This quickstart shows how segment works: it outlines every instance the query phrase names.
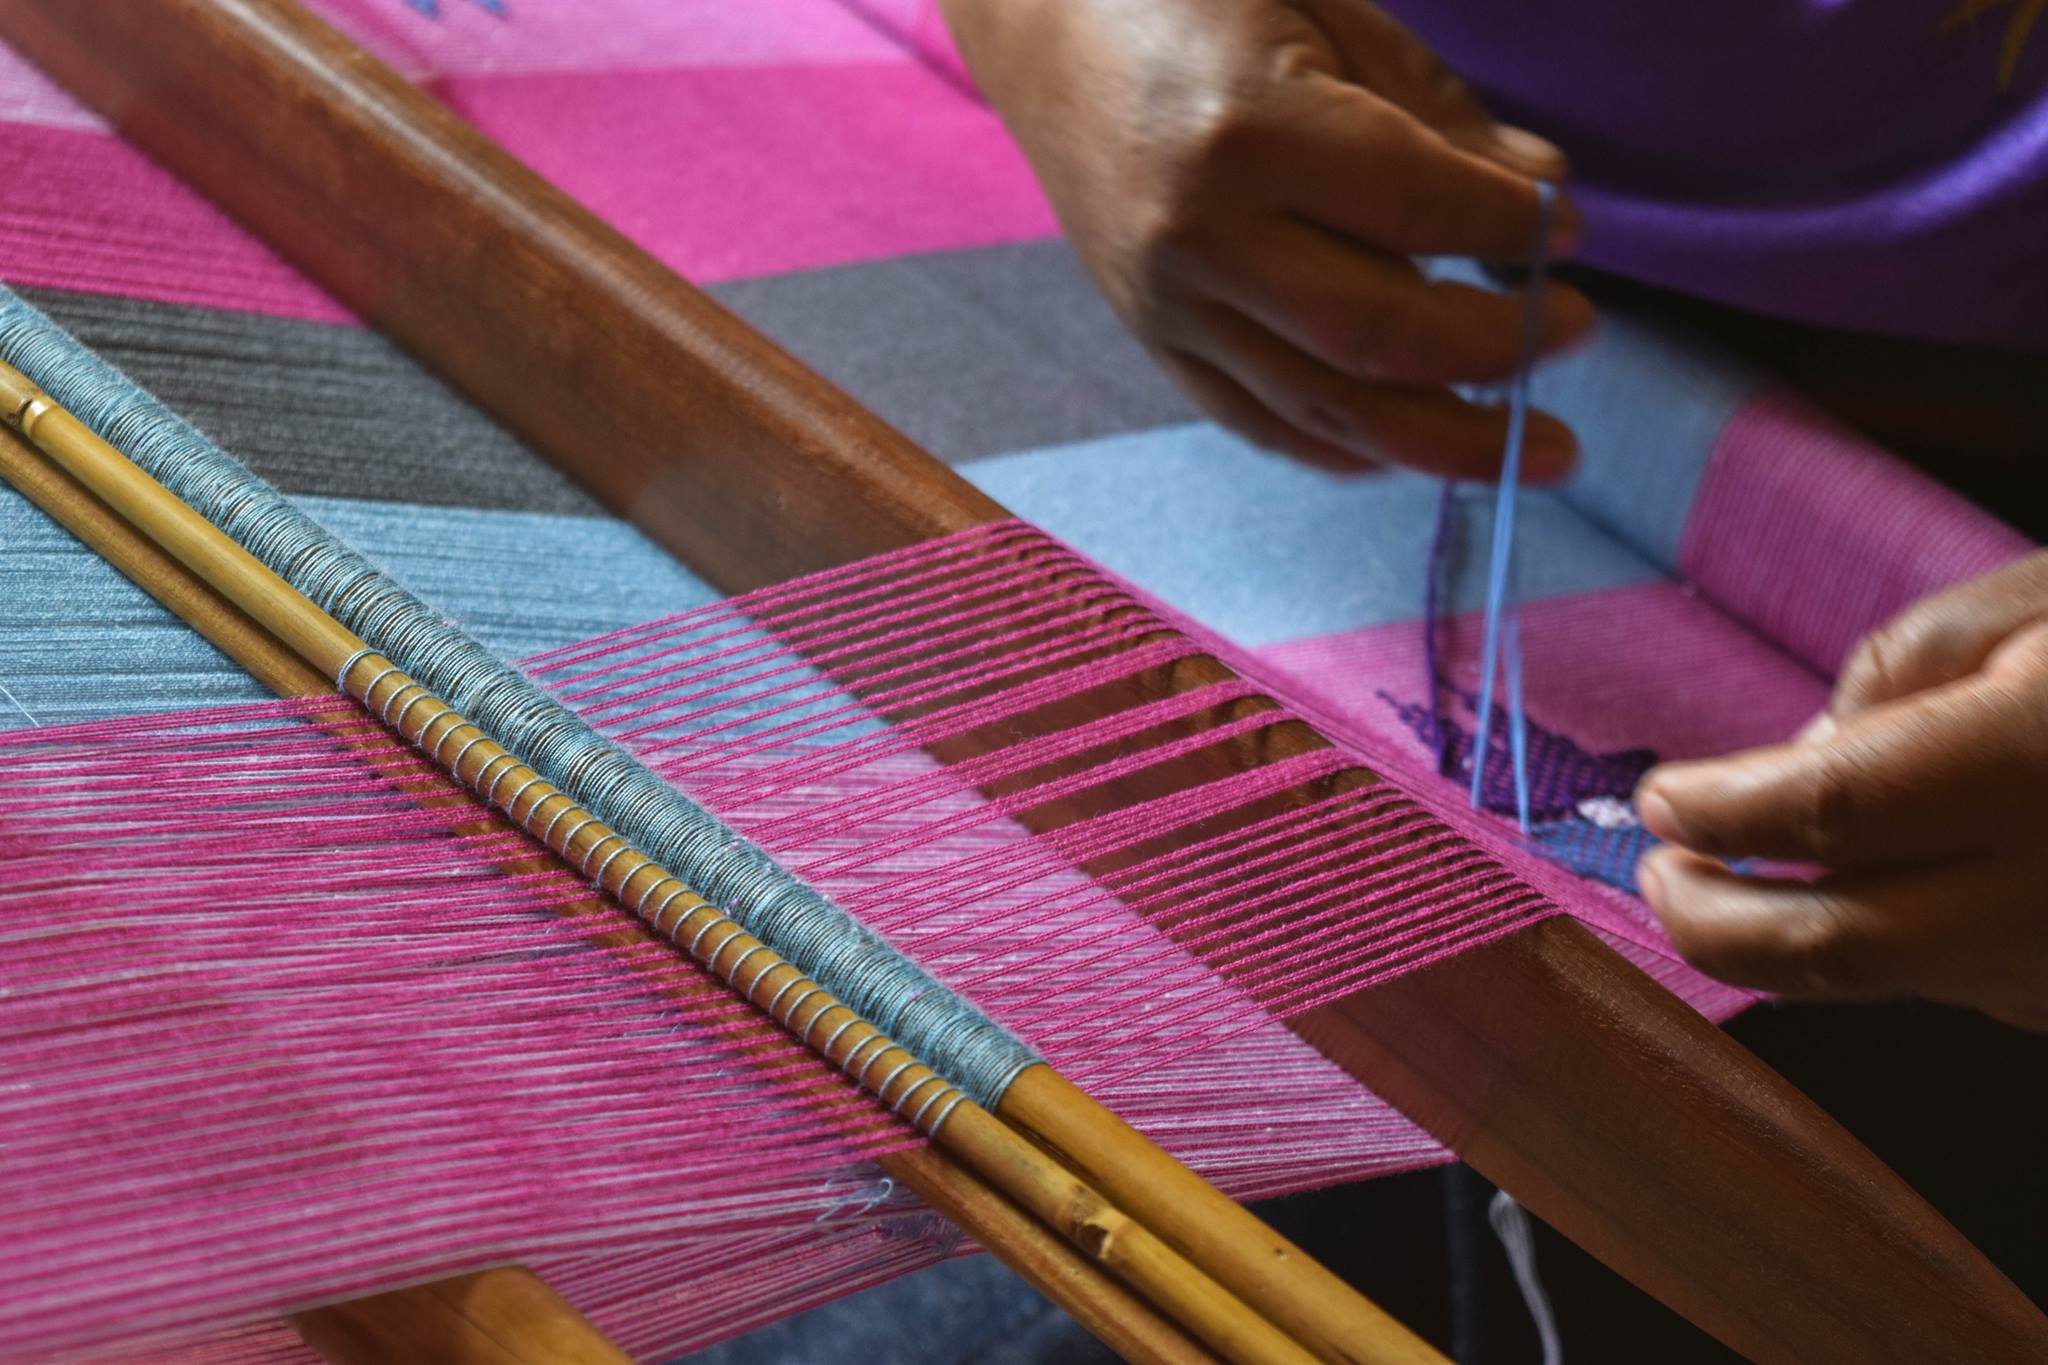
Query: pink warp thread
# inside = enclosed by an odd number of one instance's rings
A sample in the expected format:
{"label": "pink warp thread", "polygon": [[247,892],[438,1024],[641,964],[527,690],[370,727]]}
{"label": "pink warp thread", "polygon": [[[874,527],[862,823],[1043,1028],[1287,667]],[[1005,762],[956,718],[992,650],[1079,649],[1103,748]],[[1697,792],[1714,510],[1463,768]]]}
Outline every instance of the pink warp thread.
{"label": "pink warp thread", "polygon": [[[533,846],[459,797],[417,757],[344,702],[321,699],[0,735],[0,851],[9,871],[0,891],[0,1134],[0,1276],[0,1354],[162,1349],[212,1335],[226,1358],[269,1358],[279,1339],[247,1325],[290,1307],[510,1259],[534,1265],[633,1351],[666,1355],[948,1253],[957,1245],[900,1195],[877,1201],[866,1158],[910,1136],[665,944],[599,945],[630,920],[564,871],[505,872]],[[1297,716],[1254,683],[1202,673],[1202,656],[1227,653],[1030,527],[1006,522],[607,636],[528,661],[535,676],[1162,1141],[1240,1195],[1277,1193],[1442,1159],[1442,1151],[1275,1021],[1553,913],[1522,878],[1342,748],[1268,749]]]}

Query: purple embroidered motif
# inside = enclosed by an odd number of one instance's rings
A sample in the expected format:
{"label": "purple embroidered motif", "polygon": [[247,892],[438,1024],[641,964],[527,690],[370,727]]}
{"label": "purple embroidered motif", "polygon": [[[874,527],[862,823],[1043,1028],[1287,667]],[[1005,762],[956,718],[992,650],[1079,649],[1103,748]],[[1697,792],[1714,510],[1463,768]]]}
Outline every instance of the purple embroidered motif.
{"label": "purple embroidered motif", "polygon": [[[1569,738],[1530,721],[1527,725],[1531,819],[1545,820],[1574,815],[1581,801],[1595,797],[1629,798],[1637,782],[1658,761],[1654,752],[1642,748],[1592,754]],[[1403,702],[1383,690],[1380,696],[1424,744],[1441,754],[1440,774],[1468,781],[1472,768],[1473,729],[1423,704]],[[1488,811],[1513,816],[1517,801],[1506,753],[1508,728],[1498,705],[1487,743],[1492,752],[1482,792],[1482,807]],[[1466,691],[1445,688],[1470,716],[1476,706],[1476,698]]]}
{"label": "purple embroidered motif", "polygon": [[1660,842],[1638,824],[1608,829],[1576,815],[1538,824],[1531,833],[1530,844],[1537,852],[1580,876],[1606,883],[1632,894],[1639,894],[1635,870],[1640,858]]}
{"label": "purple embroidered motif", "polygon": [[[1637,782],[1658,760],[1646,747],[1594,754],[1564,735],[1528,721],[1527,759],[1531,816],[1530,847],[1578,875],[1636,894],[1635,864],[1659,842],[1637,822],[1630,799]],[[1437,688],[1438,706],[1402,701],[1382,689],[1378,695],[1437,757],[1439,774],[1462,783],[1470,780],[1474,729],[1445,713],[1442,698],[1449,695],[1469,718],[1477,706],[1476,696],[1459,688]],[[1506,762],[1507,728],[1497,706],[1488,742],[1493,752],[1482,791],[1482,806],[1490,812],[1512,817],[1516,812],[1516,797],[1510,764]]]}

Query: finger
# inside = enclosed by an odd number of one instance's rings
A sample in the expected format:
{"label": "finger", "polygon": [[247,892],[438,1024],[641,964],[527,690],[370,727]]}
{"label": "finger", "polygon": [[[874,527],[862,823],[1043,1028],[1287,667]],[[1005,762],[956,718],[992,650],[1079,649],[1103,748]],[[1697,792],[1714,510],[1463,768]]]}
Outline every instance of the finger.
{"label": "finger", "polygon": [[[1521,364],[1524,297],[1449,281],[1431,281],[1408,259],[1370,250],[1308,224],[1284,220],[1235,245],[1228,255],[1204,253],[1191,262],[1197,284],[1335,370],[1359,378],[1420,387],[1495,381],[1511,376]],[[1547,355],[1582,341],[1594,327],[1595,309],[1575,288],[1553,282],[1544,289],[1539,349]]]}
{"label": "finger", "polygon": [[[1524,261],[1533,253],[1542,216],[1537,182],[1489,158],[1472,153],[1366,89],[1330,77],[1310,76],[1300,81],[1281,108],[1288,135],[1263,138],[1257,167],[1275,201],[1335,232],[1389,251],[1410,255],[1460,255],[1500,261]],[[1554,256],[1568,255],[1578,239],[1578,218],[1569,201],[1559,198],[1545,249]]]}
{"label": "finger", "polygon": [[1518,174],[1537,179],[1562,180],[1569,171],[1568,160],[1560,149],[1536,135],[1495,121],[1468,85],[1444,67],[1422,42],[1383,9],[1351,0],[1307,0],[1305,7],[1343,63],[1343,75],[1405,109],[1464,150],[1493,161]]}
{"label": "finger", "polygon": [[[1362,381],[1335,370],[1236,311],[1217,304],[1194,314],[1182,347],[1229,374],[1265,407],[1293,428],[1331,446],[1367,457],[1458,479],[1493,479],[1499,476],[1507,425],[1505,410],[1471,404],[1442,389],[1405,388]],[[1569,429],[1547,414],[1532,412],[1524,444],[1524,476],[1532,483],[1555,481],[1570,470],[1577,448]]]}
{"label": "finger", "polygon": [[1999,642],[2028,622],[2048,613],[2048,553],[2037,553],[1994,572],[1921,600],[1863,639],[1839,674],[1831,709],[1838,719],[1882,703],[1958,679],[1980,668]]}
{"label": "finger", "polygon": [[1973,936],[1944,933],[1957,889],[1940,875],[1829,880],[1814,884],[1740,876],[1719,862],[1677,849],[1661,849],[1648,856],[1638,868],[1638,884],[1681,955],[1694,967],[1730,984],[1788,995],[1838,999],[1870,999],[1935,989],[1953,991],[1961,959],[1979,947]]}
{"label": "finger", "polygon": [[1910,697],[1841,721],[1825,738],[1759,749],[1721,759],[1664,764],[1647,774],[1638,790],[1638,811],[1646,827],[1661,839],[1722,858],[1757,857],[1818,863],[1831,868],[1881,867],[1984,848],[2014,833],[2042,799],[2038,727],[2022,697],[1968,681]]}
{"label": "finger", "polygon": [[1281,419],[1225,372],[1197,356],[1182,352],[1165,352],[1159,356],[1163,365],[1208,417],[1254,444],[1295,458],[1314,466],[1339,473],[1355,473],[1379,467],[1378,463],[1304,433]]}
{"label": "finger", "polygon": [[1667,848],[1645,860],[1638,875],[1646,896],[1686,961],[1723,981],[1784,994],[1848,999],[1910,994],[1977,1008],[2029,1028],[2048,1024],[2048,925],[2038,911],[2039,857],[1965,861],[1891,876],[1831,878],[1815,883],[1740,877],[1717,862]]}
{"label": "finger", "polygon": [[1435,124],[1446,140],[1460,149],[1498,164],[1514,173],[1535,180],[1561,182],[1569,173],[1569,161],[1563,151],[1545,139],[1524,129],[1496,122],[1482,113],[1477,119]]}

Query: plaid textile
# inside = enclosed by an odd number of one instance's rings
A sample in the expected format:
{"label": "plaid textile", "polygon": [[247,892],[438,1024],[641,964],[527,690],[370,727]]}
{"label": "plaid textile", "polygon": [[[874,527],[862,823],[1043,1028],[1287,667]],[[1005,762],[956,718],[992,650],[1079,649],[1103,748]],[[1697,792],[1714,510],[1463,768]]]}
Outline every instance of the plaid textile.
{"label": "plaid textile", "polygon": [[[927,0],[505,0],[502,15],[475,0],[319,0],[325,14],[680,272],[716,294],[1017,512],[1254,652],[1260,670],[1395,769],[1426,770],[1429,754],[1403,712],[1427,698],[1418,618],[1437,490],[1408,473],[1330,474],[1259,452],[1198,419],[1097,300],[999,122],[974,96]],[[708,600],[711,590],[438,385],[221,215],[0,49],[0,275],[495,648],[520,655]],[[1539,377],[1538,400],[1578,427],[1587,458],[1570,487],[1525,495],[1521,554],[1531,719],[1587,754],[1699,755],[1784,737],[1822,705],[1831,673],[1859,634],[1917,596],[2023,553],[2024,539],[1737,366],[1639,317],[1611,316],[1594,344]],[[57,585],[53,592],[0,591],[0,683],[41,722],[259,698],[260,689],[9,491],[0,491],[0,573]],[[1545,889],[1716,1018],[1748,1001],[1673,964],[1641,904],[1617,886],[1560,873]],[[1447,689],[1472,689],[1488,500],[1459,500],[1442,634]],[[1629,841],[1552,831],[1548,842],[1581,850]]]}

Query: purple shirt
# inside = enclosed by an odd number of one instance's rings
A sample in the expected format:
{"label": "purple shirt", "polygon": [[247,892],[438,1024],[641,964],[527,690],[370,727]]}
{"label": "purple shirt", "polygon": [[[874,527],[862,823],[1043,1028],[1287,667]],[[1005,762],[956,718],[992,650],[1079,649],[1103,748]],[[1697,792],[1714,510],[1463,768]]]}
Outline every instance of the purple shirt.
{"label": "purple shirt", "polygon": [[1582,259],[1624,274],[1754,310],[1854,330],[1958,341],[2048,346],[2048,19],[2030,37],[2007,89],[1999,89],[2000,52],[2016,0],[1946,33],[1942,21],[1962,0],[1491,0],[1392,0],[1387,4],[1450,66],[1479,89],[1496,115],[1553,139],[1574,159],[1570,193],[1587,221]]}

